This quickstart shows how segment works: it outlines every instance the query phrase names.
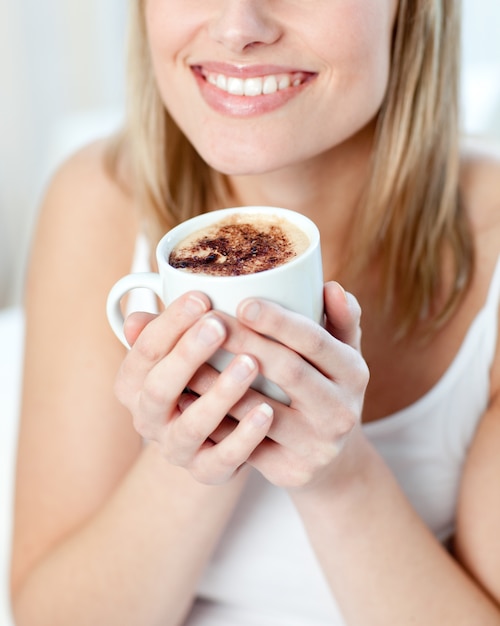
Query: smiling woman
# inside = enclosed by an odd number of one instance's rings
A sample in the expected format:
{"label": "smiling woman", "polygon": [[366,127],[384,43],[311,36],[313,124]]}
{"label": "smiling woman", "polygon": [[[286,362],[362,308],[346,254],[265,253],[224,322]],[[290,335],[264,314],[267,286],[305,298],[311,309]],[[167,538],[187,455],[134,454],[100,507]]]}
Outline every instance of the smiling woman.
{"label": "smiling woman", "polygon": [[[84,148],[61,167],[48,189],[38,221],[26,291],[26,360],[18,457],[12,569],[12,602],[17,625],[50,626],[99,624],[127,626],[330,626],[406,624],[496,626],[500,620],[500,553],[495,533],[498,526],[500,355],[497,343],[500,294],[499,162],[493,155],[467,150],[459,144],[458,69],[460,17],[456,0],[238,0],[130,0],[130,65],[127,120],[116,138]],[[129,350],[123,348],[107,326],[104,304],[113,283],[132,269],[157,270],[151,253],[165,231],[195,215],[237,205],[284,206],[310,218],[319,228],[325,283],[319,290],[325,315],[318,321],[251,293],[237,305],[235,316],[219,311],[201,291],[188,291],[155,314],[136,300],[123,329]],[[283,389],[286,404],[254,387],[259,375]],[[235,356],[220,373],[209,364],[220,349]]]}
{"label": "smiling woman", "polygon": [[[195,10],[180,2],[168,4],[151,1],[146,4],[145,27],[150,45],[153,77],[161,98],[175,122],[203,159],[217,170],[233,174],[279,169],[286,166],[290,157],[301,160],[327,150],[331,141],[338,143],[353,135],[375,116],[383,98],[387,82],[395,2],[378,3],[354,2],[331,3],[322,0],[313,5],[296,2],[260,5],[254,2],[228,3],[223,11],[206,6]],[[244,86],[242,79],[256,79],[273,88],[251,99],[238,93]],[[286,89],[274,89],[283,75],[290,84]],[[275,116],[281,116],[281,124],[275,124]],[[207,81],[207,75],[213,75],[216,81]],[[172,21],[172,10],[178,19]],[[281,114],[286,104],[287,115]],[[307,90],[307,98],[300,97]]]}

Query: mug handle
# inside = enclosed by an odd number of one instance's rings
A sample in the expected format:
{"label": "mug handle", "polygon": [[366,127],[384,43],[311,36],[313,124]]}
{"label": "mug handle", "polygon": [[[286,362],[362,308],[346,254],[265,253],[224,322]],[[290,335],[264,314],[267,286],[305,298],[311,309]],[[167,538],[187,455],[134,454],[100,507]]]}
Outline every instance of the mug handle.
{"label": "mug handle", "polygon": [[123,330],[124,318],[120,304],[122,298],[130,291],[139,288],[143,288],[150,289],[163,301],[162,290],[162,282],[159,274],[152,272],[145,272],[143,273],[136,273],[127,275],[118,280],[111,289],[108,295],[106,307],[107,318],[111,328],[117,337],[126,348],[130,349]]}

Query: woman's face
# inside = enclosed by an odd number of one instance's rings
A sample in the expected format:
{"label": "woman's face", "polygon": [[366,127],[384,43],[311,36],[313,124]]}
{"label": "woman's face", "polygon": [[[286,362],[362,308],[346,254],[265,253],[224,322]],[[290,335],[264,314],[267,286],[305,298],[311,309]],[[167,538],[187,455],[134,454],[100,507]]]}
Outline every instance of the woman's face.
{"label": "woman's face", "polygon": [[145,5],[148,36],[155,75],[161,95],[170,114],[201,156],[213,167],[227,174],[252,174],[272,171],[322,155],[351,138],[373,120],[383,100],[388,80],[392,31],[398,0],[146,0]]}

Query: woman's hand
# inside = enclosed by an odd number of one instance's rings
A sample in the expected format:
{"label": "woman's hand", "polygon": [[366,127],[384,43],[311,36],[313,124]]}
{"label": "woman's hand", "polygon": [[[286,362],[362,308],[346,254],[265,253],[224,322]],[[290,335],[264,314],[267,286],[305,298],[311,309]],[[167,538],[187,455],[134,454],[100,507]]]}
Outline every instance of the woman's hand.
{"label": "woman's hand", "polygon": [[[256,447],[247,460],[271,482],[286,488],[304,488],[340,471],[337,463],[347,439],[360,422],[364,394],[368,379],[368,369],[360,353],[360,308],[354,296],[345,293],[338,283],[330,283],[325,286],[325,329],[304,317],[267,301],[248,300],[239,305],[238,320],[221,314],[227,329],[227,337],[222,346],[232,353],[252,355],[258,364],[262,374],[279,385],[291,399],[290,406],[285,406],[250,389],[229,411],[233,417],[241,419],[265,400],[273,408],[274,419],[266,439]],[[205,399],[207,379],[195,375],[189,385]],[[214,440],[222,439],[228,431],[226,423],[211,435]],[[201,406],[201,400],[190,403],[188,411],[196,412]]]}
{"label": "woman's hand", "polygon": [[[185,467],[201,482],[216,483],[227,481],[247,459],[266,435],[272,420],[272,410],[265,402],[257,402],[236,422],[229,422],[226,416],[234,405],[241,399],[258,373],[257,363],[250,355],[239,354],[220,375],[204,364],[225,341],[227,332],[222,319],[209,311],[210,305],[208,298],[200,293],[189,293],[178,299],[160,315],[134,314],[127,319],[125,329],[127,339],[132,346],[123,363],[117,378],[115,389],[118,398],[132,413],[136,430],[146,439],[157,442],[166,458],[173,464]],[[204,385],[204,394],[193,402],[194,395],[184,392],[195,375],[198,381]],[[210,436],[218,429],[217,446]]]}
{"label": "woman's hand", "polygon": [[325,328],[269,302],[250,300],[241,304],[238,313],[239,321],[259,335],[229,332],[225,347],[232,352],[245,351],[257,357],[263,375],[277,383],[291,399],[290,407],[271,402],[276,413],[268,438],[250,456],[249,462],[273,483],[288,488],[303,488],[311,486],[338,471],[337,461],[349,436],[360,423],[364,394],[369,377],[367,366],[360,353],[360,308],[354,296],[345,293],[341,286],[333,282],[325,285]]}
{"label": "woman's hand", "polygon": [[[154,320],[141,314],[127,320],[126,335],[133,347],[124,362],[117,380],[117,395],[133,414],[135,427],[144,438],[156,441],[169,462],[186,468],[200,481],[213,484],[227,481],[247,462],[254,466],[272,483],[288,488],[309,486],[332,472],[347,438],[359,422],[368,375],[367,367],[360,354],[360,309],[354,297],[346,294],[336,282],[325,285],[325,328],[303,317],[267,301],[247,300],[238,309],[238,319],[219,313],[209,312],[208,299],[201,294],[189,294],[181,298]],[[290,406],[285,406],[249,388],[259,371],[282,388],[291,399]],[[237,355],[221,375],[205,363],[220,346]]]}

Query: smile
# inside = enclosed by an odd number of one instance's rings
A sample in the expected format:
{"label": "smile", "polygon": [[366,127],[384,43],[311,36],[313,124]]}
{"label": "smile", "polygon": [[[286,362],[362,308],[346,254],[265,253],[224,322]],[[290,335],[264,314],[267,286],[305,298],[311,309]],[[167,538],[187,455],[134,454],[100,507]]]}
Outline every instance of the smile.
{"label": "smile", "polygon": [[207,105],[218,113],[227,116],[235,118],[249,118],[269,113],[282,107],[295,98],[317,77],[317,73],[304,71],[290,70],[284,68],[257,66],[250,68],[235,68],[226,64],[210,63],[190,66],[201,94]]}
{"label": "smile", "polygon": [[279,91],[285,90],[291,87],[298,87],[305,82],[309,74],[302,72],[285,73],[251,77],[247,78],[226,75],[221,73],[209,72],[201,69],[201,74],[207,82],[220,90],[232,95],[240,96],[255,97],[263,95],[272,95]]}

